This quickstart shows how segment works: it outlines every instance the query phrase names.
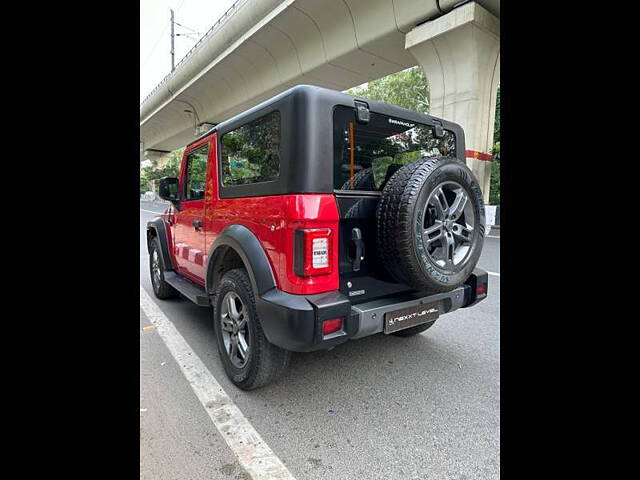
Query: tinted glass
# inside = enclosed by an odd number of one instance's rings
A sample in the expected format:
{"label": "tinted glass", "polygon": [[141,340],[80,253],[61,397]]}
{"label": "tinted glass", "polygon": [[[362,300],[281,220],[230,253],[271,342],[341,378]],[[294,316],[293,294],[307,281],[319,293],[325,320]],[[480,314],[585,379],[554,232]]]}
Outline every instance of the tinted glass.
{"label": "tinted glass", "polygon": [[280,161],[279,153],[280,143],[280,112],[273,112],[267,115],[242,126],[223,135],[221,141],[222,182],[225,186],[247,184],[274,181],[279,177]]}
{"label": "tinted glass", "polygon": [[346,107],[337,107],[334,112],[334,188],[341,190],[355,189],[360,190],[379,191],[386,180],[402,166],[428,156],[438,155],[455,156],[455,135],[445,129],[443,138],[435,138],[433,127],[405,120],[371,112],[369,123],[365,125],[356,123],[355,109]]}
{"label": "tinted glass", "polygon": [[204,199],[208,146],[205,146],[188,154],[187,161],[187,168],[185,180],[185,199],[190,200],[195,200]]}

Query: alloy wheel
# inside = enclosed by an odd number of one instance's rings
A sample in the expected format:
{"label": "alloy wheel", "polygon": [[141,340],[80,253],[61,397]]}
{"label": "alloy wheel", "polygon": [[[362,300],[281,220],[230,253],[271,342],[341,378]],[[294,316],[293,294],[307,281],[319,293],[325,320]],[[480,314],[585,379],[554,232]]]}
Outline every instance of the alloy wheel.
{"label": "alloy wheel", "polygon": [[158,290],[161,280],[161,273],[159,257],[157,249],[154,249],[152,255],[151,261],[152,271],[152,282],[155,290]]}
{"label": "alloy wheel", "polygon": [[231,291],[224,296],[221,307],[221,328],[224,346],[227,354],[233,365],[237,368],[241,368],[247,363],[250,352],[250,338],[248,324],[247,325],[248,315],[247,308],[237,294]]}
{"label": "alloy wheel", "polygon": [[428,254],[435,264],[444,269],[451,270],[460,265],[465,261],[470,251],[476,221],[472,203],[469,199],[469,193],[458,183],[450,181],[442,183],[435,188],[429,197],[425,206],[422,238]]}

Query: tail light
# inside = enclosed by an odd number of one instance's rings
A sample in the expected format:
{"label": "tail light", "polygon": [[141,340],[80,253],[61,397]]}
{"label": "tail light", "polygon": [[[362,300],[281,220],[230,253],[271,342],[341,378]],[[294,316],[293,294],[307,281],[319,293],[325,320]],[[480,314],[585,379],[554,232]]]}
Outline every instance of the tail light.
{"label": "tail light", "polygon": [[476,293],[478,297],[479,296],[487,293],[487,285],[485,284],[479,284],[476,289]]}
{"label": "tail light", "polygon": [[328,274],[332,272],[331,255],[331,229],[327,228],[322,228],[318,229],[299,229],[295,231],[295,246],[294,270],[297,276],[308,276]]}

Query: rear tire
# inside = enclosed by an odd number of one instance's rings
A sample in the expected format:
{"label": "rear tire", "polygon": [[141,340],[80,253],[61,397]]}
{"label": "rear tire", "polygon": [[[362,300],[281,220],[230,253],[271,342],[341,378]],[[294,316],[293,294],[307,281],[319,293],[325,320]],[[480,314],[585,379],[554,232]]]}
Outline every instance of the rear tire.
{"label": "rear tire", "polygon": [[232,382],[238,387],[244,390],[252,390],[266,385],[274,381],[282,375],[288,366],[291,352],[269,343],[263,331],[256,307],[254,295],[249,277],[244,269],[233,269],[224,274],[216,290],[214,305],[214,327],[218,349],[225,371]]}
{"label": "rear tire", "polygon": [[433,321],[423,324],[412,327],[402,330],[396,332],[392,332],[392,336],[393,335],[400,337],[407,337],[416,335],[425,331],[435,324],[436,320]]}

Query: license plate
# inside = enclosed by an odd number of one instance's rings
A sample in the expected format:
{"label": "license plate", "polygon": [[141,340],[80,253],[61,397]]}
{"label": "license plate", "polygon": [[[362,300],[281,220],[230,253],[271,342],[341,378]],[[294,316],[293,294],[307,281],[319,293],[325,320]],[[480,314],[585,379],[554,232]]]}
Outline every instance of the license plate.
{"label": "license plate", "polygon": [[384,322],[384,333],[390,333],[408,328],[428,322],[436,320],[439,316],[440,305],[438,301],[434,303],[417,305],[403,309],[385,313]]}

